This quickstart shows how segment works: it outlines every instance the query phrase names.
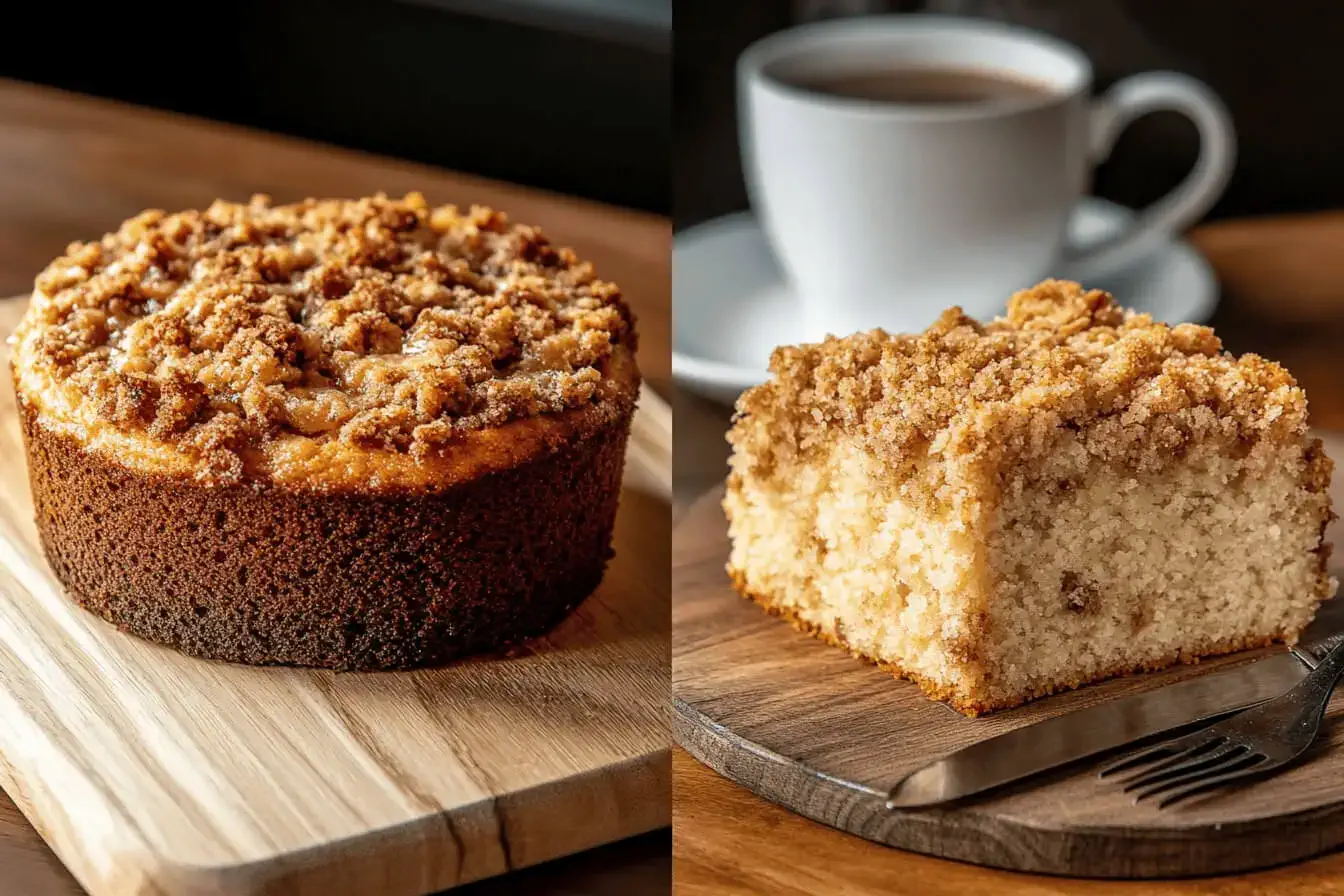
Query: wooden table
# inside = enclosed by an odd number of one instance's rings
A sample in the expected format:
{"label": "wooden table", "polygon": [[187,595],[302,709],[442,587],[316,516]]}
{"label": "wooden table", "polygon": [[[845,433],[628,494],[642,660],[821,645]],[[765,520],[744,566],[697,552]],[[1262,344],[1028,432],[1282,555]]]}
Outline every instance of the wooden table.
{"label": "wooden table", "polygon": [[[419,190],[432,202],[481,203],[505,210],[516,219],[542,225],[556,242],[571,246],[594,263],[602,275],[621,284],[640,320],[640,365],[652,386],[665,392],[669,385],[670,225],[661,218],[477,178],[0,80],[0,297],[26,292],[35,274],[71,240],[98,236],[145,207],[178,209],[204,206],[217,197],[241,200],[259,191],[285,202],[311,196],[359,196],[382,190],[394,195]],[[662,831],[463,889],[467,893],[652,893],[669,891],[668,833]],[[50,896],[82,892],[9,799],[0,795],[0,896]]]}
{"label": "wooden table", "polygon": [[[1029,896],[1215,896],[1259,896],[1263,894],[1344,895],[1344,851],[1288,867],[1233,877],[1163,882],[1086,881],[998,871],[891,849],[824,826],[773,805],[703,767],[681,748],[674,748],[673,877],[677,896],[769,893],[784,896],[813,893]],[[1344,337],[1344,213],[1214,223],[1198,229],[1191,237],[1217,269],[1223,298],[1213,323],[1233,352],[1255,351],[1284,362],[1307,388],[1314,426],[1344,431],[1344,384],[1340,361]],[[703,491],[723,478],[728,450],[722,438],[730,413],[723,407],[674,389],[675,442],[674,519]]]}

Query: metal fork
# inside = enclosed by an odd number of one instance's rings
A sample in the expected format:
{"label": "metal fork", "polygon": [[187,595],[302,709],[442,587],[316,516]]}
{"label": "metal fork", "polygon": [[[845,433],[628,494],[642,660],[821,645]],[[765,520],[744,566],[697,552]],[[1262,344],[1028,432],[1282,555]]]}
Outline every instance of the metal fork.
{"label": "metal fork", "polygon": [[[1101,769],[1098,777],[1105,778],[1143,766],[1147,768],[1125,780],[1124,792],[1135,792],[1135,802],[1161,795],[1157,807],[1161,808],[1253,775],[1261,776],[1287,765],[1304,753],[1317,737],[1324,712],[1344,666],[1344,641],[1330,650],[1301,682],[1279,697],[1270,699],[1209,727],[1122,757]],[[1295,650],[1299,658],[1311,666],[1315,657]]]}

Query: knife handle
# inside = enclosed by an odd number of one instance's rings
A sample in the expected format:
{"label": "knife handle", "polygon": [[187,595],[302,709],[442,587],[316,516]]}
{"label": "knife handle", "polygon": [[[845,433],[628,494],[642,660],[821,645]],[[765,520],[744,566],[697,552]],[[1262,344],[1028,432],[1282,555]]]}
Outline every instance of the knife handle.
{"label": "knife handle", "polygon": [[1344,643],[1344,631],[1333,635],[1306,643],[1301,643],[1291,648],[1291,652],[1313,671],[1332,650]]}

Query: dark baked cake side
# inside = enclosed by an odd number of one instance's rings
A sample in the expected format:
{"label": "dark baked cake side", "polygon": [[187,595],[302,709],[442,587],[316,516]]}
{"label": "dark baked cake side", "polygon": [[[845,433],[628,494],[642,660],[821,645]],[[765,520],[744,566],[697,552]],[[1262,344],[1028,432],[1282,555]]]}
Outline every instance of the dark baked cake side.
{"label": "dark baked cake side", "polygon": [[56,575],[81,605],[128,632],[197,656],[254,664],[290,664],[348,670],[371,670],[431,665],[540,634],[554,626],[598,585],[608,562],[633,401],[595,430],[580,432],[559,449],[526,463],[450,487],[439,494],[322,494],[254,484],[210,488],[191,481],[131,471],[42,426],[31,408],[19,401],[37,523],[45,553]]}

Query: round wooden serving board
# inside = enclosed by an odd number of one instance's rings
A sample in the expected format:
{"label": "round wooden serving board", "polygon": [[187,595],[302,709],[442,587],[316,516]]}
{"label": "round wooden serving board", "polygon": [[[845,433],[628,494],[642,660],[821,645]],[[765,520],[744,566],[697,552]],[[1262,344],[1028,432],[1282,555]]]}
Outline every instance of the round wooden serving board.
{"label": "round wooden serving board", "polygon": [[1272,779],[1161,811],[1146,803],[1135,806],[1118,786],[1096,779],[1097,761],[1086,761],[1041,779],[942,809],[889,811],[883,801],[893,782],[924,763],[989,736],[1126,693],[1155,687],[1264,655],[1264,650],[1099,684],[975,720],[925,698],[916,687],[795,630],[734,593],[724,571],[728,544],[718,489],[699,500],[680,520],[673,532],[673,698],[675,736],[699,761],[769,800],[821,822],[876,842],[933,855],[1008,869],[1091,877],[1152,878],[1237,872],[1305,858],[1344,843],[1344,688],[1334,697],[1321,738],[1305,762]]}

